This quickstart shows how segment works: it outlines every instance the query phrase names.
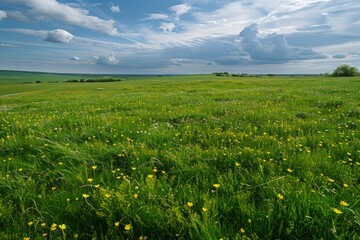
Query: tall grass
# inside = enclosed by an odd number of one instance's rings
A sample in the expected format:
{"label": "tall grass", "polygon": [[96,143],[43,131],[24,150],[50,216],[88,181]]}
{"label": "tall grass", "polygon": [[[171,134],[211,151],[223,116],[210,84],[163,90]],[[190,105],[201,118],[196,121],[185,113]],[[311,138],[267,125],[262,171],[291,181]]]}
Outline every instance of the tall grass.
{"label": "tall grass", "polygon": [[91,83],[84,85],[67,83],[23,85],[17,84],[1,84],[1,88],[24,93],[19,95],[8,95],[0,98],[0,161],[0,239],[250,239],[358,239],[360,230],[360,181],[359,78],[342,79],[324,78],[234,78],[207,76],[188,76],[184,77],[166,77],[114,83]]}

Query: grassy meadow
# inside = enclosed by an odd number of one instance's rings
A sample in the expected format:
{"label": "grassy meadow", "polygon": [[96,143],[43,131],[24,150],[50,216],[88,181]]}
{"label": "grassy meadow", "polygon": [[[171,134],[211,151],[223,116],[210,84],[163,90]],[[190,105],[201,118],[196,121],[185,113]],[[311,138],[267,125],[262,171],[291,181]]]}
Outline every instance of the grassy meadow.
{"label": "grassy meadow", "polygon": [[0,89],[0,239],[212,239],[360,239],[360,78],[301,77],[218,77],[211,75],[193,75],[153,78],[129,79],[114,83],[51,83],[27,84],[12,83],[3,77]]}

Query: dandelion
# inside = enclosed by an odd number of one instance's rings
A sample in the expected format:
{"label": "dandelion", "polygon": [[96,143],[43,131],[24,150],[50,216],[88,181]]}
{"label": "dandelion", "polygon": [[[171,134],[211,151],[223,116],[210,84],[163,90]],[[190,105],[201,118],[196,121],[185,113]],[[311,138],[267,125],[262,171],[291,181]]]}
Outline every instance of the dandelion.
{"label": "dandelion", "polygon": [[131,229],[131,224],[126,224],[124,228],[127,232],[128,231]]}
{"label": "dandelion", "polygon": [[340,201],[340,205],[345,206],[345,207],[350,205],[345,201]]}
{"label": "dandelion", "polygon": [[327,180],[332,183],[336,181],[335,180],[330,178],[327,179]]}
{"label": "dandelion", "polygon": [[57,224],[53,223],[50,228],[51,231],[55,231],[57,227]]}
{"label": "dandelion", "polygon": [[111,196],[112,195],[108,194],[103,195],[106,197],[104,198],[108,198],[107,199],[111,197]]}
{"label": "dandelion", "polygon": [[294,172],[293,171],[293,170],[289,168],[286,170],[290,173]]}
{"label": "dandelion", "polygon": [[114,223],[115,227],[119,227],[120,223],[121,222],[116,222]]}
{"label": "dandelion", "polygon": [[59,228],[62,230],[65,230],[66,229],[66,225],[65,224],[61,224],[60,226],[59,224]]}
{"label": "dandelion", "polygon": [[190,207],[194,206],[193,205],[193,203],[191,202],[187,202],[187,206]]}
{"label": "dandelion", "polygon": [[282,194],[278,193],[277,196],[281,201],[282,199],[283,201],[284,197]]}
{"label": "dandelion", "polygon": [[213,185],[217,190],[220,186],[220,184],[213,184]]}
{"label": "dandelion", "polygon": [[81,195],[86,199],[90,196],[89,195],[84,193],[84,194]]}
{"label": "dandelion", "polygon": [[336,208],[331,209],[337,214],[342,214],[344,213],[340,210]]}

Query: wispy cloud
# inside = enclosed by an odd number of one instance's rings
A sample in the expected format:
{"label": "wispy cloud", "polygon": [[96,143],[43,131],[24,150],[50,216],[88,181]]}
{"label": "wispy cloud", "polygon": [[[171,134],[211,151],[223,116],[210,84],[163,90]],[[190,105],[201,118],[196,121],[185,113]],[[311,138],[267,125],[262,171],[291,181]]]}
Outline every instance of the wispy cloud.
{"label": "wispy cloud", "polygon": [[112,5],[110,8],[113,13],[120,13],[120,6],[118,5]]}
{"label": "wispy cloud", "polygon": [[0,11],[0,20],[5,19],[7,17],[7,13],[5,11],[1,10]]}
{"label": "wispy cloud", "polygon": [[14,19],[21,22],[28,22],[29,20],[22,12],[18,11],[7,11],[7,14],[9,18]]}
{"label": "wispy cloud", "polygon": [[68,43],[73,40],[74,36],[70,33],[64,30],[60,29],[52,30],[53,31],[39,30],[29,29],[9,28],[0,28],[0,31],[11,32],[19,33],[28,35],[33,36],[40,37],[44,40],[49,42],[60,43]]}
{"label": "wispy cloud", "polygon": [[4,43],[0,43],[0,47],[11,48],[18,47],[16,45],[12,44]]}
{"label": "wispy cloud", "polygon": [[183,15],[187,13],[192,7],[188,4],[184,3],[186,4],[181,4],[172,6],[168,9],[173,12],[174,12],[177,18],[178,18]]}
{"label": "wispy cloud", "polygon": [[173,31],[176,27],[177,26],[173,23],[172,22],[168,23],[164,22],[164,24],[163,22],[159,28],[163,31],[163,32],[168,33]]}
{"label": "wispy cloud", "polygon": [[55,0],[49,0],[45,1],[41,0],[3,0],[7,2],[26,4],[25,5],[30,8],[29,14],[36,18],[40,19],[49,19],[54,20],[68,24],[89,29],[95,31],[104,33],[110,35],[116,35],[118,32],[114,26],[115,22],[112,20],[105,20],[100,18],[96,16],[89,15],[89,11],[74,6],[61,3]]}
{"label": "wispy cloud", "polygon": [[149,14],[147,18],[143,19],[146,20],[164,20],[169,18],[167,14],[153,13],[154,14]]}

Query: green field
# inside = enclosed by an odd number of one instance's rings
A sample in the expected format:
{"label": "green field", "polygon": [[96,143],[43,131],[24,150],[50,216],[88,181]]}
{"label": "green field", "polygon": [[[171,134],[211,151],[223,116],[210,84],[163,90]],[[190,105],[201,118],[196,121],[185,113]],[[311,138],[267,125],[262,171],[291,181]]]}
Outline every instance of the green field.
{"label": "green field", "polygon": [[[130,79],[114,83],[46,83],[55,80],[48,76],[40,84],[21,84],[2,79],[0,86],[0,239],[260,239],[360,239],[360,78],[304,77],[218,77],[211,75],[188,76]],[[27,81],[26,74],[21,76],[21,82]]]}

